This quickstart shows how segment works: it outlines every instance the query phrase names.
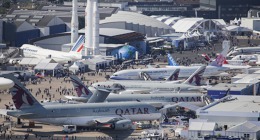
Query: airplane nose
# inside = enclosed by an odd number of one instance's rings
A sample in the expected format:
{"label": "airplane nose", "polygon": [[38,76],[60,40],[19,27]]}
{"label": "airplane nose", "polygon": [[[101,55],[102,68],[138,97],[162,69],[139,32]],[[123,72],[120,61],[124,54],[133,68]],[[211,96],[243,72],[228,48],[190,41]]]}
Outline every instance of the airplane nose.
{"label": "airplane nose", "polygon": [[0,82],[1,80],[0,84],[0,88],[3,89],[8,89],[14,86],[14,82],[12,80],[4,78],[1,78]]}

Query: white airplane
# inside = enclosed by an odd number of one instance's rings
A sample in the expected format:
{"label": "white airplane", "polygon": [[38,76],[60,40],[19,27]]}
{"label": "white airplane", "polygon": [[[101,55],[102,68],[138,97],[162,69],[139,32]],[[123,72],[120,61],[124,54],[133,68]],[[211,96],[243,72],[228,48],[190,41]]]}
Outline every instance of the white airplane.
{"label": "white airplane", "polygon": [[36,121],[49,124],[60,125],[72,125],[88,127],[101,128],[108,128],[116,130],[122,130],[129,129],[132,125],[132,121],[150,121],[158,119],[161,117],[161,114],[154,106],[144,103],[137,102],[133,103],[95,103],[69,104],[62,104],[44,105],[39,103],[31,94],[16,78],[11,75],[6,75],[5,77],[14,81],[15,85],[10,90],[12,97],[13,102],[16,109],[11,110],[1,109],[0,114],[7,115],[22,119],[28,119],[26,120]]}
{"label": "white airplane", "polygon": [[[204,106],[212,102],[211,98],[204,94],[198,93],[172,93],[152,94],[135,94],[134,96],[131,94],[109,94],[109,91],[105,92],[97,92],[93,93],[85,86],[83,82],[81,82],[77,76],[74,75],[70,76],[70,77],[72,81],[74,88],[79,96],[80,95],[87,94],[84,96],[86,102],[96,102],[94,103],[101,102],[142,102],[150,104],[158,108],[163,108],[166,106],[173,105],[180,102],[184,102],[198,106]],[[114,88],[117,88],[113,86],[110,90]],[[98,87],[96,90],[100,90]],[[77,98],[74,99],[77,100]]]}
{"label": "white airplane", "polygon": [[14,82],[11,80],[7,79],[3,77],[0,77],[0,90],[5,90],[10,88],[14,86]]}
{"label": "white airplane", "polygon": [[[168,58],[170,61],[171,66],[166,66],[166,68],[157,68],[141,69],[137,69],[125,70],[119,71],[113,74],[110,78],[110,79],[115,80],[142,80],[141,74],[143,73],[147,73],[147,75],[153,79],[164,79],[170,77],[170,76],[176,69],[180,69],[179,77],[184,78],[188,77],[194,73],[200,66],[178,66],[174,60],[172,59],[174,58],[168,56]],[[225,71],[229,70],[230,69],[226,67],[222,67],[223,62],[224,64],[225,59],[224,59],[228,52],[230,46],[228,41],[224,41],[223,44],[225,46],[224,49],[218,57],[218,58],[213,61],[209,66],[207,66],[205,71],[203,75],[203,77],[217,76],[221,76],[221,74]]]}
{"label": "white airplane", "polygon": [[260,47],[242,47],[240,48],[234,48],[234,50],[229,52],[227,55],[228,56],[236,55],[241,54],[256,54],[260,53]]}
{"label": "white airplane", "polygon": [[96,88],[105,87],[111,87],[117,85],[116,88],[121,88],[121,90],[127,90],[123,92],[130,93],[147,93],[154,91],[174,91],[193,90],[191,91],[197,90],[201,90],[205,89],[205,86],[196,86],[190,84],[193,80],[193,78],[195,78],[195,82],[197,85],[201,85],[200,84],[202,78],[200,77],[202,76],[204,71],[205,71],[206,66],[200,66],[189,78],[182,83],[169,82],[161,81],[156,82],[152,81],[130,81],[125,80],[119,81],[113,80],[104,82],[100,82],[92,84],[92,87]]}
{"label": "white airplane", "polygon": [[21,50],[23,50],[23,53],[24,57],[30,57],[42,59],[50,58],[56,61],[56,62],[64,64],[67,63],[74,61],[76,61],[82,59],[82,56],[81,51],[83,50],[85,37],[82,35],[81,35],[76,42],[72,48],[70,52],[65,52],[52,50],[46,49],[36,46],[28,44],[25,44],[20,47]]}

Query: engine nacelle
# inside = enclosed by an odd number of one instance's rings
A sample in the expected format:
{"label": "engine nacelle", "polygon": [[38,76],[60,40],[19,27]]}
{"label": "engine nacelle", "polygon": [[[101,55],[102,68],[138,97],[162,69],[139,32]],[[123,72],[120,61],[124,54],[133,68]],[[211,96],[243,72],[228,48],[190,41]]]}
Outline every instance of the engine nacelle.
{"label": "engine nacelle", "polygon": [[112,129],[117,130],[122,130],[131,129],[132,125],[132,124],[131,120],[122,120],[115,122],[112,127]]}
{"label": "engine nacelle", "polygon": [[11,65],[17,64],[17,60],[13,59],[10,59],[9,62],[9,64],[13,64]]}

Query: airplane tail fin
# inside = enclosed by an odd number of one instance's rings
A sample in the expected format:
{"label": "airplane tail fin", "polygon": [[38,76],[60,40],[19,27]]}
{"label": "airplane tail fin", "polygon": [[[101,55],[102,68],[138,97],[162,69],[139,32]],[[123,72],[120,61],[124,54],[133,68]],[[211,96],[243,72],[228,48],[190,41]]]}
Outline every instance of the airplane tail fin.
{"label": "airplane tail fin", "polygon": [[21,109],[30,108],[34,106],[41,106],[41,105],[33,96],[28,90],[28,89],[25,88],[19,80],[12,75],[11,74],[7,74],[3,76],[13,81],[14,83],[14,85],[11,89],[10,87],[11,96],[12,94],[12,99],[16,108],[17,109]]}
{"label": "airplane tail fin", "polygon": [[74,75],[70,75],[71,80],[78,96],[79,97],[88,97],[90,98],[93,94],[82,82],[78,77]]}
{"label": "airplane tail fin", "polygon": [[193,82],[193,78],[195,78],[195,84],[199,86],[200,85],[202,84],[200,83],[202,78],[201,78],[206,68],[205,64],[204,66],[199,67],[188,79],[183,82],[185,84],[191,84]]}
{"label": "airplane tail fin", "polygon": [[171,75],[165,80],[168,81],[178,80],[178,76],[179,76],[180,69],[175,69]]}
{"label": "airplane tail fin", "polygon": [[206,60],[204,61],[211,62],[212,61],[210,57],[206,54],[201,54],[201,56]]}
{"label": "airplane tail fin", "polygon": [[84,45],[85,36],[84,35],[80,35],[80,36],[73,46],[70,52],[75,53],[81,53],[83,49]]}
{"label": "airplane tail fin", "polygon": [[222,47],[223,51],[220,53],[214,61],[212,61],[210,65],[213,66],[222,66],[222,64],[224,64],[226,60],[227,55],[230,48],[230,41],[225,40],[224,42],[223,40]]}
{"label": "airplane tail fin", "polygon": [[168,60],[168,65],[171,66],[179,66],[175,60],[173,58],[170,53],[167,54]]}
{"label": "airplane tail fin", "polygon": [[91,97],[88,101],[87,103],[97,103],[104,102],[109,94],[110,94],[111,91],[103,88],[100,88],[96,89],[96,90],[93,95],[92,97],[91,95]]}

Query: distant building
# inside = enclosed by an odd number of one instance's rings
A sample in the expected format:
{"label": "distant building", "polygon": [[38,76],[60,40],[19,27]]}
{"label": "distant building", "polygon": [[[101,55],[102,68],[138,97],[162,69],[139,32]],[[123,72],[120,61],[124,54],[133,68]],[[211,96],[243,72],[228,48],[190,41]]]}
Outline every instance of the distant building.
{"label": "distant building", "polygon": [[3,25],[0,31],[2,31],[2,41],[6,43],[9,46],[13,46],[20,47],[22,44],[30,42],[29,41],[29,40],[40,36],[40,30],[36,28],[26,21],[3,21]]}
{"label": "distant building", "polygon": [[[236,18],[247,17],[247,16],[249,9],[253,7],[254,6],[260,5],[260,1],[258,0],[200,0],[200,9],[203,11],[212,11],[216,14],[211,14],[211,16],[215,16],[210,18],[214,18],[223,19],[226,21],[233,20]],[[205,15],[208,13],[204,13]],[[204,15],[200,15],[198,16],[202,16]]]}

